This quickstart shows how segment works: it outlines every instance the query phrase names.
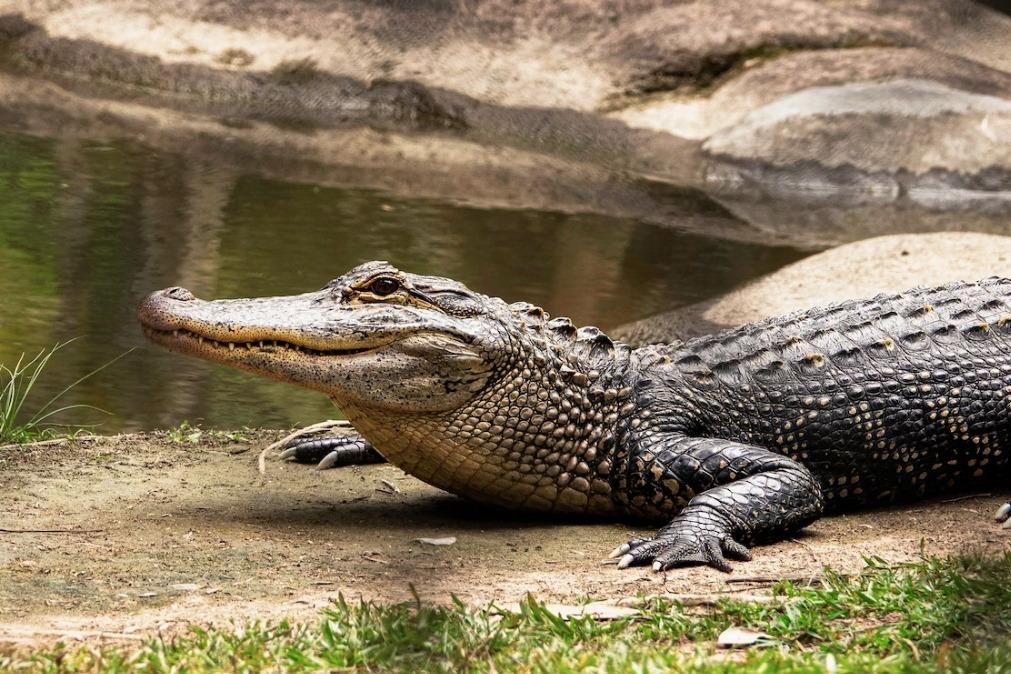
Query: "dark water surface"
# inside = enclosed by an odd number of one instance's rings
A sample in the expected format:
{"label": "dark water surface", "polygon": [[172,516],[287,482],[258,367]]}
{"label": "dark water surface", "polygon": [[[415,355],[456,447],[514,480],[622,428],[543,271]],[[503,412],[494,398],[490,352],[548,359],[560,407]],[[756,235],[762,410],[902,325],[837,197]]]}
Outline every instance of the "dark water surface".
{"label": "dark water surface", "polygon": [[206,298],[284,294],[313,290],[363,260],[385,259],[407,270],[453,277],[484,293],[540,304],[552,313],[605,328],[712,296],[803,256],[795,249],[733,242],[617,218],[524,210],[485,210],[434,201],[393,198],[382,193],[267,180],[233,165],[156,151],[134,143],[42,138],[0,131],[0,363],[11,365],[24,351],[31,355],[58,342],[79,338],[56,355],[33,397],[40,401],[71,381],[133,347],[137,350],[75,390],[68,400],[98,406],[111,414],[70,413],[62,420],[73,425],[100,422],[99,432],[165,427],[187,420],[210,427],[285,426],[310,422],[335,414],[325,396],[160,350],[146,344],[133,316],[137,301],[152,290],[179,284]]}

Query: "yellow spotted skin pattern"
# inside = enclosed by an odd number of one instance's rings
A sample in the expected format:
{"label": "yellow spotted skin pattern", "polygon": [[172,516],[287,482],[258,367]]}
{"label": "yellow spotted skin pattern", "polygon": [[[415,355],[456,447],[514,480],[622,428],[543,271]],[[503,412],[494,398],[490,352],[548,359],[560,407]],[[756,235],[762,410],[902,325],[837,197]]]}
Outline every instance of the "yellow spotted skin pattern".
{"label": "yellow spotted skin pattern", "polygon": [[578,328],[527,303],[511,304],[479,294],[452,280],[405,273],[384,262],[359,265],[318,292],[289,297],[204,302],[176,287],[151,295],[138,312],[149,338],[170,348],[324,391],[345,413],[361,437],[307,441],[286,455],[331,466],[387,460],[432,485],[475,500],[511,508],[667,521],[654,538],[633,540],[613,551],[620,567],[648,562],[658,569],[697,562],[728,570],[728,558],[749,559],[748,544],[783,538],[826,513],[1007,481],[1011,401],[1011,280],[994,278],[811,309],[677,344],[633,348],[613,342],[596,328]]}

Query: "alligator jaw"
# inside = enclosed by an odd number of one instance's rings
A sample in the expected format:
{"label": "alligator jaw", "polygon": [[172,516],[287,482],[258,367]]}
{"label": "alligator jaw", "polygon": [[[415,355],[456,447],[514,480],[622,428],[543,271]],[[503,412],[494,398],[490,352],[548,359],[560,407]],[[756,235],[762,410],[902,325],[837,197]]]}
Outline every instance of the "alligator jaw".
{"label": "alligator jaw", "polygon": [[142,325],[144,332],[148,339],[171,350],[202,356],[211,360],[222,361],[234,360],[234,356],[249,352],[278,355],[290,352],[321,357],[346,357],[373,351],[382,347],[342,348],[320,349],[302,345],[283,339],[274,339],[270,338],[245,341],[241,340],[221,341],[201,332],[183,328],[168,330],[162,330],[146,325]]}
{"label": "alligator jaw", "polygon": [[[149,295],[138,307],[138,318],[150,340],[166,348],[310,388],[327,394],[339,408],[381,409],[385,413],[410,414],[440,412],[456,408],[471,399],[491,375],[494,364],[484,357],[490,347],[474,343],[483,338],[489,345],[500,335],[482,322],[469,319],[476,301],[461,308],[461,291],[451,287],[449,303],[466,316],[459,318],[447,314],[419,291],[421,298],[397,297],[391,302],[363,290],[354,290],[374,277],[376,267],[365,265],[355,271],[365,278],[335,281],[320,291],[290,296],[202,301],[183,288],[169,288]],[[360,302],[355,293],[366,295]]]}
{"label": "alligator jaw", "polygon": [[183,288],[169,288],[149,295],[138,308],[138,318],[148,339],[168,349],[274,376],[285,377],[277,369],[312,359],[344,359],[378,350],[393,341],[387,336],[344,335],[320,332],[318,324],[318,292],[286,297],[242,300],[200,301]]}

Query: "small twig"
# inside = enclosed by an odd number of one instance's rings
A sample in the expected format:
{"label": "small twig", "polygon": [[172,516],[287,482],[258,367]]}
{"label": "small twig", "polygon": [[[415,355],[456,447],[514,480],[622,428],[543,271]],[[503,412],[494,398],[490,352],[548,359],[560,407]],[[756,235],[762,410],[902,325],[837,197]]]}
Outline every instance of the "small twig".
{"label": "small twig", "polygon": [[[683,604],[686,608],[699,607],[713,607],[718,606],[725,597],[720,596],[690,595],[684,595],[675,598]],[[739,601],[753,603],[770,603],[775,601],[774,597],[762,595],[739,595],[734,597],[734,600]],[[743,588],[732,592],[746,592],[749,588]],[[730,594],[729,593],[718,593],[720,594]]]}
{"label": "small twig", "polygon": [[347,427],[351,425],[349,421],[345,420],[327,420],[297,430],[266,447],[263,451],[271,451],[282,447],[297,438],[317,433],[337,427]]}
{"label": "small twig", "polygon": [[823,565],[820,560],[811,547],[802,541],[796,538],[791,538],[790,541],[798,545],[808,553],[814,563],[815,563],[820,569]]}
{"label": "small twig", "polygon": [[345,420],[329,420],[322,422],[316,423],[293,432],[279,440],[269,445],[262,450],[258,457],[258,470],[261,475],[265,475],[266,469],[266,455],[270,452],[280,448],[297,438],[317,433],[337,427],[347,427],[351,425],[349,421]]}
{"label": "small twig", "polygon": [[104,530],[98,529],[12,529],[0,528],[0,533],[7,534],[29,534],[34,533],[57,534],[75,534],[98,533],[104,532]]}
{"label": "small twig", "polygon": [[57,438],[53,439],[26,443],[14,443],[0,446],[0,451],[3,451],[17,449],[33,449],[37,447],[43,447],[61,444],[69,442],[70,438]]}
{"label": "small twig", "polygon": [[813,576],[781,577],[766,577],[760,576],[736,578],[727,578],[724,582],[728,584],[741,584],[745,583],[760,584],[770,584],[785,581],[812,584],[817,582],[821,582],[821,576]]}
{"label": "small twig", "polygon": [[965,495],[943,500],[939,502],[944,503],[952,503],[978,498],[985,498],[993,496],[991,493],[979,493],[977,494]]}
{"label": "small twig", "polygon": [[392,494],[402,494],[401,490],[394,484],[388,480],[382,478],[381,483],[388,489],[379,489],[379,491],[385,491]]}
{"label": "small twig", "polygon": [[80,630],[54,630],[29,628],[29,629],[0,632],[0,641],[31,638],[36,636],[57,637],[73,639],[97,638],[136,641],[140,641],[144,639],[143,635],[130,634],[115,632]]}

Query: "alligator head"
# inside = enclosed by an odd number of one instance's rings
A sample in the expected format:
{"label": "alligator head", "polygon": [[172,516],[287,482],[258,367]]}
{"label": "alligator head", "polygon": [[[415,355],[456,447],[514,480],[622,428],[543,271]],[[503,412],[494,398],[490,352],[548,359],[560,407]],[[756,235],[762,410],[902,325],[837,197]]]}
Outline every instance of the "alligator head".
{"label": "alligator head", "polygon": [[575,329],[567,319],[551,320],[540,308],[484,296],[450,279],[405,273],[384,262],[370,262],[357,267],[316,292],[285,297],[202,301],[180,287],[155,292],[141,303],[138,316],[150,340],[172,349],[325,392],[361,432],[391,462],[435,486],[480,500],[540,509],[585,510],[593,499],[608,501],[607,465],[598,466],[599,445],[613,442],[613,428],[621,396],[621,362],[627,361],[628,348],[618,349],[595,328]]}
{"label": "alligator head", "polygon": [[408,413],[430,413],[456,408],[486,383],[496,365],[492,356],[505,328],[497,317],[506,307],[505,303],[472,293],[451,280],[406,274],[382,262],[362,265],[316,292],[284,297],[209,301],[199,300],[183,288],[170,288],[150,295],[139,307],[139,318],[149,338],[171,349],[316,389],[344,404]]}

